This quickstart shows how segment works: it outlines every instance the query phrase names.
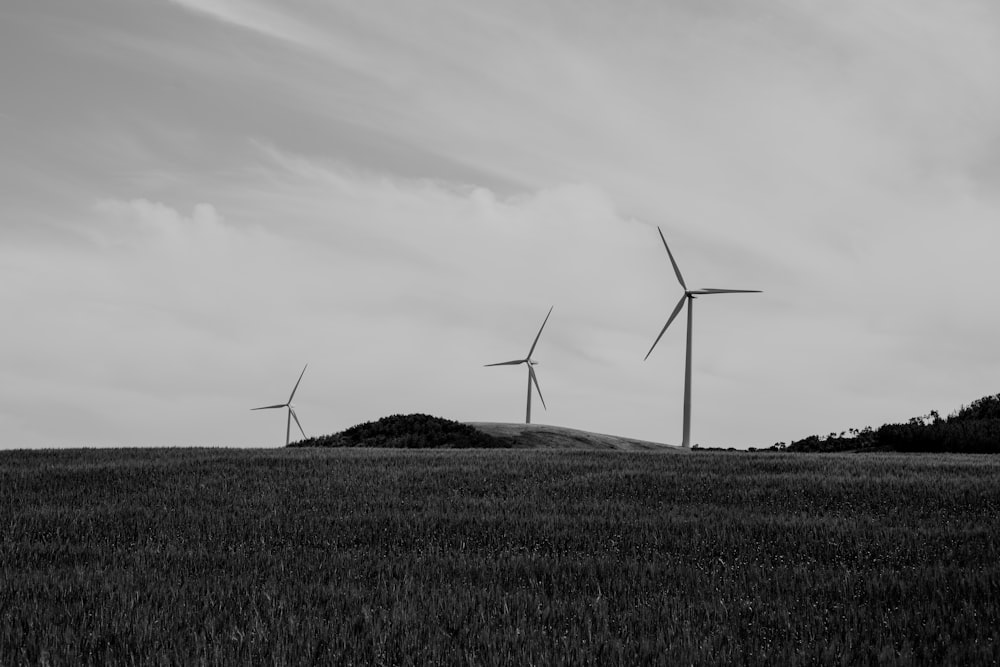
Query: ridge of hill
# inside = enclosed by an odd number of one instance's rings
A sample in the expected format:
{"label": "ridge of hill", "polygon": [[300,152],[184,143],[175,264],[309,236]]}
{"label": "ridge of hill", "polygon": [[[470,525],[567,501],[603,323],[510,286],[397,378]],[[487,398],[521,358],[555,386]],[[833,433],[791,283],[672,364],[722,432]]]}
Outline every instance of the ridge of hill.
{"label": "ridge of hill", "polygon": [[307,438],[288,445],[292,447],[360,447],[426,449],[483,448],[505,448],[551,450],[626,451],[685,451],[678,447],[652,442],[549,425],[484,422],[460,422],[418,413],[403,415],[398,414],[356,425],[337,433]]}
{"label": "ridge of hill", "polygon": [[308,438],[288,445],[292,447],[365,447],[422,449],[427,448],[447,449],[452,448],[510,448],[511,444],[460,422],[418,413],[403,415],[397,414],[356,425],[335,434]]}
{"label": "ridge of hill", "polygon": [[664,451],[677,452],[688,451],[679,447],[653,442],[598,433],[563,427],[540,424],[485,422],[468,422],[468,425],[497,438],[510,439],[514,448],[523,449],[615,450],[620,451]]}

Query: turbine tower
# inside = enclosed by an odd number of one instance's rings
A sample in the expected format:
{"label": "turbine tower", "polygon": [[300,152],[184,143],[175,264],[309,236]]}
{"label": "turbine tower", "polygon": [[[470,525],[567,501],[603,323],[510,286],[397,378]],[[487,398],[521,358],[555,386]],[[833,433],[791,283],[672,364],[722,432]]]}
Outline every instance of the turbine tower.
{"label": "turbine tower", "polygon": [[531,358],[545,325],[554,307],[553,305],[548,312],[530,348],[526,358],[522,359],[484,365],[487,367],[494,366],[526,364],[528,369],[527,403],[526,414],[526,424],[531,424],[531,413],[532,383],[538,392],[544,408],[547,410],[537,379],[533,366],[538,364]]}
{"label": "turbine tower", "polygon": [[293,418],[299,429],[302,434],[303,438],[307,437],[304,432],[295,412],[292,402],[296,391],[308,365],[306,364],[295,385],[286,403],[266,406],[251,409],[251,411],[269,409],[284,408],[288,408],[288,413],[286,431],[286,448],[290,442],[290,425]]}
{"label": "turbine tower", "polygon": [[659,233],[678,281],[684,290],[684,294],[679,301],[645,357],[647,360],[659,341],[686,303],[687,307],[687,327],[683,419],[683,433],[682,446],[686,448],[690,446],[691,400],[693,302],[697,296],[730,293],[760,293],[760,290],[747,290],[706,288],[695,290],[688,289],[676,262],[663,235],[662,230],[658,227]]}

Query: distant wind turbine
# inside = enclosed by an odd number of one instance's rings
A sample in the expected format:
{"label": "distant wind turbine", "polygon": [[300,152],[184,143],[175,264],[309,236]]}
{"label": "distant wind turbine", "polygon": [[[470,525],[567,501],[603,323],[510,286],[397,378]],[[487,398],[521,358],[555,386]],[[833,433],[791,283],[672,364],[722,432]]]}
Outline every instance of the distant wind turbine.
{"label": "distant wind turbine", "polygon": [[296,391],[308,365],[306,364],[295,385],[287,402],[283,404],[270,405],[251,409],[251,411],[269,409],[284,408],[288,408],[288,414],[286,430],[286,447],[290,442],[290,425],[293,418],[299,429],[302,434],[303,438],[307,437],[304,432],[295,412],[292,402]]}
{"label": "distant wind turbine", "polygon": [[554,307],[553,305],[548,312],[535,338],[525,359],[515,360],[485,365],[486,367],[508,365],[515,365],[526,364],[528,369],[527,405],[526,412],[526,424],[531,424],[531,413],[532,383],[538,392],[544,408],[547,410],[537,379],[533,366],[538,364],[531,358],[545,325]]}
{"label": "distant wind turbine", "polygon": [[685,291],[663,328],[644,359],[648,359],[651,353],[667,329],[677,316],[686,302],[688,307],[687,312],[687,329],[685,375],[683,415],[683,432],[682,447],[690,447],[691,394],[693,300],[698,296],[705,295],[731,293],[760,293],[760,290],[747,290],[707,288],[696,290],[688,289],[660,228],[658,228],[659,233],[679,283]]}

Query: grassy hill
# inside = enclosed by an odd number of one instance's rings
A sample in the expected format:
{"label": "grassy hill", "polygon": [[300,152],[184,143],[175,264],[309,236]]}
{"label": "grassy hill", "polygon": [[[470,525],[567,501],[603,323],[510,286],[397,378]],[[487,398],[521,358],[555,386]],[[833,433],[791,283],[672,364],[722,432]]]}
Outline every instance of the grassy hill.
{"label": "grassy hill", "polygon": [[481,422],[462,423],[424,414],[410,414],[391,416],[357,425],[338,433],[304,439],[289,446],[294,447],[367,447],[421,449],[495,448],[612,451],[682,451],[681,448],[651,442],[548,425]]}
{"label": "grassy hill", "polygon": [[681,448],[653,442],[602,434],[562,427],[537,424],[521,424],[486,422],[470,422],[469,425],[486,434],[511,441],[514,448],[525,449],[617,450],[622,451],[686,451]]}
{"label": "grassy hill", "polygon": [[390,415],[373,422],[365,422],[335,434],[308,438],[290,445],[294,447],[368,447],[422,449],[431,448],[502,448],[511,447],[512,443],[488,434],[460,422],[423,414]]}

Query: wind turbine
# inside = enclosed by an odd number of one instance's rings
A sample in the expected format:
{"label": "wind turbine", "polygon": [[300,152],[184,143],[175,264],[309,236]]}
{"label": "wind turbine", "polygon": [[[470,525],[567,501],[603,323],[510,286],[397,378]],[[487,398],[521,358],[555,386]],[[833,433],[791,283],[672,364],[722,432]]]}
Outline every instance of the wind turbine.
{"label": "wind turbine", "polygon": [[531,358],[545,325],[554,307],[553,305],[548,312],[535,338],[525,359],[516,360],[484,365],[487,367],[494,366],[526,364],[528,369],[527,403],[526,414],[526,424],[531,424],[531,413],[532,383],[538,392],[544,408],[547,410],[537,379],[533,366],[538,364]]}
{"label": "wind turbine", "polygon": [[286,403],[266,406],[251,409],[251,411],[269,409],[284,408],[288,408],[288,414],[286,430],[286,448],[289,444],[290,440],[290,425],[293,418],[299,429],[302,434],[303,438],[307,437],[304,432],[295,412],[292,402],[296,391],[308,365],[306,364],[295,385]]}
{"label": "wind turbine", "polygon": [[705,288],[696,290],[688,289],[676,262],[663,235],[662,230],[658,227],[659,233],[679,283],[684,290],[684,294],[681,298],[644,359],[648,359],[651,353],[667,329],[687,302],[687,328],[683,420],[683,432],[682,447],[690,447],[691,395],[693,302],[697,296],[730,293],[760,293],[760,290],[748,290]]}

